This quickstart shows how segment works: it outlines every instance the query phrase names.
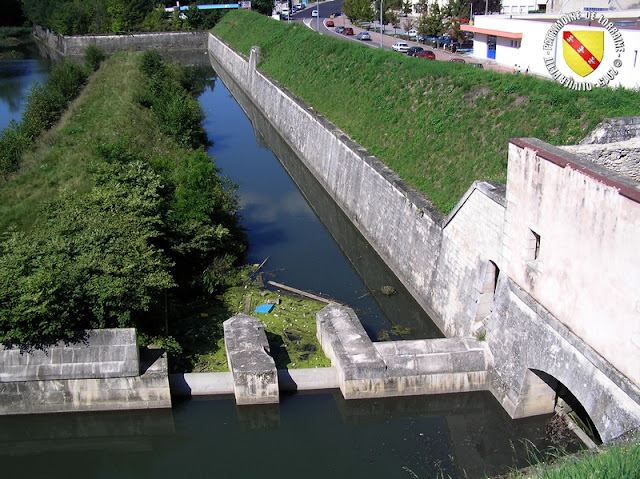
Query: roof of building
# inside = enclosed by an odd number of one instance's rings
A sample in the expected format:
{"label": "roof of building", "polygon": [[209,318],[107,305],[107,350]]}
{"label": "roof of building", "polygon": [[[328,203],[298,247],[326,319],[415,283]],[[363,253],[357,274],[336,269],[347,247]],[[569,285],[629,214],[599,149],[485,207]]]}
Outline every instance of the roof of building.
{"label": "roof of building", "polygon": [[477,27],[469,25],[461,25],[460,27],[462,31],[466,31],[476,33],[490,35],[512,39],[516,39],[521,40],[523,36],[523,33],[501,31],[501,30],[490,29]]}

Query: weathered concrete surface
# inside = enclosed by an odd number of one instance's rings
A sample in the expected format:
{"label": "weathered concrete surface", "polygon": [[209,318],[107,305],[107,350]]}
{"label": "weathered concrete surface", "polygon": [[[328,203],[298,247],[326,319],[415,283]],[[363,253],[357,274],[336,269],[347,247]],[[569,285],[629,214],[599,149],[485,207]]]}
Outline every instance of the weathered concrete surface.
{"label": "weathered concrete surface", "polygon": [[135,330],[129,329],[107,329],[87,331],[83,342],[72,344],[59,343],[46,349],[46,351],[38,350],[24,352],[17,348],[8,349],[0,344],[0,383],[15,381],[82,379],[138,376],[140,368]]}
{"label": "weathered concrete surface", "polygon": [[0,382],[0,415],[115,410],[123,410],[165,408],[171,408],[171,400],[167,374],[167,356],[159,350],[147,350],[142,358],[143,371],[135,376],[80,379],[39,379],[20,381]]}
{"label": "weathered concrete surface", "polygon": [[354,312],[348,307],[332,304],[317,313],[317,334],[325,352],[336,369],[340,388],[346,399],[463,392],[485,390],[489,389],[488,374],[492,361],[488,348],[484,343],[468,338],[398,341],[372,343]]}
{"label": "weathered concrete surface", "polygon": [[[169,379],[172,395],[177,396],[224,395],[234,393],[233,375],[229,372],[219,372],[217,373],[195,373],[173,374],[169,375]],[[277,370],[279,390],[291,392],[298,391],[311,391],[327,389],[335,389],[339,388],[336,369],[332,367],[324,368],[295,369],[287,370]]]}
{"label": "weathered concrete surface", "polygon": [[169,374],[169,382],[172,396],[188,396],[211,395],[229,395],[234,394],[234,384],[232,372],[217,372],[215,373],[187,373]]}
{"label": "weathered concrete surface", "polygon": [[279,403],[279,397],[278,378],[274,360],[269,354],[269,346],[264,329],[264,324],[259,319],[243,314],[239,314],[223,322],[224,334],[224,341],[230,370],[233,377],[233,387],[237,405]]}

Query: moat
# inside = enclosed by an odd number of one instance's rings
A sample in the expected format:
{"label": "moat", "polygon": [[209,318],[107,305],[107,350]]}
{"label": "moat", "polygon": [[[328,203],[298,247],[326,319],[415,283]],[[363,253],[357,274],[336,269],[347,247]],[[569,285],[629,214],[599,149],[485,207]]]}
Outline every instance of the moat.
{"label": "moat", "polygon": [[[318,393],[283,396],[279,406],[238,408],[230,397],[177,401],[171,411],[45,415],[1,418],[3,454],[8,456],[9,475],[68,477],[85,473],[90,467],[96,477],[141,477],[185,475],[196,477],[294,477],[361,476],[372,477],[483,477],[526,465],[526,443],[545,448],[547,416],[512,421],[489,393],[358,401],[345,401],[337,390]],[[214,145],[209,149],[222,171],[238,184],[243,206],[243,222],[249,233],[251,245],[248,261],[258,263],[269,257],[266,267],[276,281],[332,297],[355,308],[372,338],[396,324],[411,329],[416,337],[431,337],[439,333],[361,238],[354,232],[345,232],[347,222],[311,185],[302,192],[264,142],[273,132],[259,132],[257,140],[251,123],[219,79],[199,98],[207,114],[205,126]],[[11,65],[0,61],[0,71],[25,71],[24,75],[11,74],[11,81],[30,85],[34,73],[47,69],[39,60],[10,61]],[[381,285],[391,284],[400,291],[392,299],[376,294]],[[24,86],[2,96],[3,104],[20,103],[16,93],[25,94]],[[310,180],[295,177],[298,184],[310,184]],[[340,240],[334,239],[329,232],[341,231]]]}

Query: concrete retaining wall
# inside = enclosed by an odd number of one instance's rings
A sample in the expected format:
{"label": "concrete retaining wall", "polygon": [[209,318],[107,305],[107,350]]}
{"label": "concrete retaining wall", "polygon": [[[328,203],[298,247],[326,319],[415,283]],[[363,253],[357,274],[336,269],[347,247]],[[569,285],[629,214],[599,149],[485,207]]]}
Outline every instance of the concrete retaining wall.
{"label": "concrete retaining wall", "polygon": [[147,350],[139,357],[135,329],[106,329],[87,332],[84,342],[66,345],[61,343],[43,351],[21,352],[16,349],[1,349],[0,354],[0,415],[107,410],[142,409],[172,407],[167,372],[167,359],[161,350]]}
{"label": "concrete retaining wall", "polygon": [[95,45],[108,55],[120,50],[132,50],[141,51],[153,49],[164,50],[205,50],[208,36],[208,32],[204,31],[192,32],[175,32],[147,33],[120,35],[99,35],[63,36],[39,26],[34,26],[34,36],[53,50],[64,56],[83,56],[88,45]]}
{"label": "concrete retaining wall", "polygon": [[0,382],[23,381],[34,381],[54,379],[78,379],[130,377],[139,375],[139,358],[134,329],[104,329],[87,332],[84,342],[72,344],[58,343],[45,351],[39,350],[24,352],[17,348],[8,349],[0,345]]}

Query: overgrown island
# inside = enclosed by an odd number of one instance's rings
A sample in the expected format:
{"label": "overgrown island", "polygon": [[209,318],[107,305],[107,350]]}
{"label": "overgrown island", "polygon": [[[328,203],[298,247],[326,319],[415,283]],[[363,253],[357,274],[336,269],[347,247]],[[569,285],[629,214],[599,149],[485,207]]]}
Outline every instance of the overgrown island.
{"label": "overgrown island", "polygon": [[[157,343],[170,350],[172,368],[177,371],[213,371],[226,369],[221,322],[267,299],[280,301],[277,314],[265,320],[278,368],[328,366],[315,340],[315,313],[324,305],[260,289],[259,269],[241,264],[247,243],[238,221],[238,204],[233,185],[221,176],[205,150],[207,140],[200,125],[202,115],[195,98],[204,86],[194,71],[163,62],[157,53],[119,53],[104,62],[100,51],[89,50],[85,66],[65,62],[55,68],[47,85],[33,88],[22,123],[10,125],[0,139],[0,342],[34,348],[59,340],[74,340],[80,330],[96,327],[136,326],[142,344]],[[226,15],[214,29],[214,33],[245,55],[254,44],[262,48],[261,68],[323,114],[422,193],[443,213],[448,213],[475,179],[505,180],[508,138],[534,136],[557,145],[576,143],[604,118],[640,115],[640,93],[622,89],[602,89],[578,93],[551,82],[529,76],[510,76],[442,62],[427,62],[318,35],[303,26],[278,23],[252,12],[236,11]],[[615,468],[637,463],[638,443],[619,454]]]}

